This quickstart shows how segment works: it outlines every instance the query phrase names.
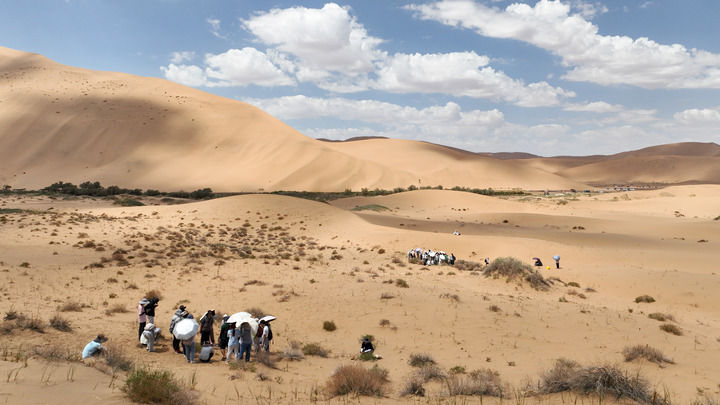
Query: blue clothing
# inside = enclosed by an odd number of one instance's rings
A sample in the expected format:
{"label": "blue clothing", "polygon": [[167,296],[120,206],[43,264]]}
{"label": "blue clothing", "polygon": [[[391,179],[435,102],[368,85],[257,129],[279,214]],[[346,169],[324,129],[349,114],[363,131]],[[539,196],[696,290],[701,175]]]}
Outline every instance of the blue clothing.
{"label": "blue clothing", "polygon": [[240,346],[240,350],[239,357],[237,358],[242,358],[244,353],[245,357],[245,361],[248,362],[250,361],[250,352],[252,345],[252,343],[242,343]]}
{"label": "blue clothing", "polygon": [[189,363],[193,363],[194,361],[195,353],[196,349],[194,340],[189,344],[187,344],[183,343],[185,357]]}
{"label": "blue clothing", "polygon": [[82,359],[84,359],[94,355],[101,351],[103,348],[100,342],[94,340],[90,342],[84,347],[84,348],[82,352]]}

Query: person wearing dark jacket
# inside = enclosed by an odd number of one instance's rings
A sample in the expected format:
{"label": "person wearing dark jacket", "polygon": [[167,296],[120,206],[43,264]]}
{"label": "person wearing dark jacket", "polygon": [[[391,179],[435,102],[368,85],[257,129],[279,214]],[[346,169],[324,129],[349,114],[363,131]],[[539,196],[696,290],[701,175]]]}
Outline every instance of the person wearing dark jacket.
{"label": "person wearing dark jacket", "polygon": [[159,298],[155,297],[151,298],[153,299],[150,299],[149,303],[145,304],[144,309],[145,314],[147,317],[147,322],[155,324],[154,323],[155,312],[157,305],[158,307]]}
{"label": "person wearing dark jacket", "polygon": [[211,309],[202,316],[200,320],[201,344],[209,343],[214,344],[215,342],[213,327],[215,313],[215,309]]}
{"label": "person wearing dark jacket", "polygon": [[229,325],[226,321],[229,319],[229,315],[225,314],[223,317],[222,323],[218,340],[218,344],[221,351],[223,361],[226,360],[226,353],[228,345],[228,341],[229,341],[227,333],[229,329]]}

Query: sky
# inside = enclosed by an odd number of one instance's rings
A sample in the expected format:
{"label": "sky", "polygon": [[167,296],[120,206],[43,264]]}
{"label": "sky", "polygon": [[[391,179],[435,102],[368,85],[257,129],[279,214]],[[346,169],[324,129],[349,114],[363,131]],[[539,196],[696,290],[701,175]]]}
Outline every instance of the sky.
{"label": "sky", "polygon": [[609,154],[660,144],[691,141],[720,142],[720,0],[445,0],[441,1],[383,0],[307,1],[261,0],[0,0],[0,46],[42,54],[65,65],[165,79],[258,106],[311,138],[344,139],[366,135],[427,141],[477,152],[526,152],[544,156]]}

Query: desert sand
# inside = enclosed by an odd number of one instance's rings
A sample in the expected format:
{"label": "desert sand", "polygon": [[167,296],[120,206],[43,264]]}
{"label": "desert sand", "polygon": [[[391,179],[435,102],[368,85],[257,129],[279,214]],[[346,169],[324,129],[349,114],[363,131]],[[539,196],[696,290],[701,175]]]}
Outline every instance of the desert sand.
{"label": "desert sand", "polygon": [[[608,156],[542,158],[527,154],[479,154],[423,142],[387,139],[329,142],[308,138],[258,108],[157,79],[64,66],[37,55],[0,47],[0,184],[36,190],[55,182],[101,181],[105,185],[174,191],[209,187],[218,192],[291,190],[329,191],[432,186],[556,191],[501,197],[446,190],[415,190],[377,197],[350,197],[322,203],[278,195],[250,194],[172,205],[147,197],[138,197],[146,206],[118,208],[111,199],[0,192],[0,313],[4,318],[0,332],[0,404],[130,403],[122,391],[127,373],[98,362],[90,367],[76,361],[82,347],[100,332],[109,336],[108,348],[141,366],[171,370],[202,403],[459,403],[598,404],[615,400],[572,393],[533,395],[542,375],[561,357],[586,365],[609,364],[647,379],[651,388],[678,405],[719,395],[720,288],[720,146],[686,142]],[[231,368],[219,360],[219,350],[210,364],[190,364],[172,350],[167,329],[172,313],[183,303],[197,319],[211,307],[221,314],[254,309],[276,316],[270,366],[254,359],[249,368]],[[494,369],[508,389],[506,398],[450,397],[445,383],[430,380],[425,397],[399,395],[415,369],[407,363],[413,354],[430,354],[442,371]],[[388,371],[389,382],[382,397],[329,397],[324,386],[339,365],[376,365]],[[512,256],[529,265],[538,256],[549,266],[538,269],[551,286],[543,292],[524,282],[484,277],[482,262]],[[137,343],[137,302],[153,289],[162,295],[156,318],[164,336],[151,354]],[[432,266],[410,263],[405,253],[412,248],[443,250],[470,264]],[[637,344],[659,349],[672,363],[624,362],[623,350]],[[357,361],[361,335],[373,334],[381,361]],[[328,357],[301,356],[295,344],[317,343],[329,352]],[[47,323],[55,316],[70,323],[71,331],[59,331]],[[33,327],[20,327],[13,315],[33,321]],[[679,328],[681,336],[662,331],[663,323]],[[673,318],[662,323],[647,316],[656,312]],[[323,322],[334,321],[337,331],[325,331]],[[653,303],[635,302],[643,294],[655,298]],[[560,270],[553,267],[555,254],[561,255]]]}

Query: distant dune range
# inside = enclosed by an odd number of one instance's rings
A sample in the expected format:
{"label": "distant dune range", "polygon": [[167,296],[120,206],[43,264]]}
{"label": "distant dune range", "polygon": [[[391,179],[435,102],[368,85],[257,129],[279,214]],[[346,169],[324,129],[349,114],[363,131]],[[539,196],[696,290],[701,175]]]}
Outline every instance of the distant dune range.
{"label": "distant dune range", "polygon": [[59,180],[77,183],[90,180],[109,185],[167,190],[187,190],[209,187],[216,191],[300,190],[315,191],[332,191],[436,185],[505,189],[557,189],[584,188],[594,185],[648,183],[676,184],[703,183],[720,184],[720,146],[714,144],[688,143],[660,146],[609,156],[565,157],[544,158],[525,153],[474,153],[425,142],[378,138],[359,139],[352,142],[326,142],[307,137],[266,113],[245,103],[216,96],[164,80],[118,73],[93,71],[60,65],[41,56],[0,47],[0,184],[37,189]]}

